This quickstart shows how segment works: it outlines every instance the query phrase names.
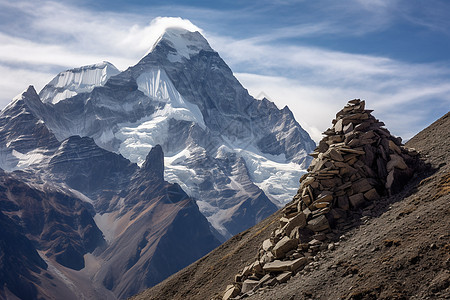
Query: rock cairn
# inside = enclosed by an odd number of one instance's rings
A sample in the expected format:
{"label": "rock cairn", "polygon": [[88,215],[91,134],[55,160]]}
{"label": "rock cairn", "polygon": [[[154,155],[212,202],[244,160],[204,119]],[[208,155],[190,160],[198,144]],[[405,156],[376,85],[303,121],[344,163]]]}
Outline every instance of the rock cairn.
{"label": "rock cairn", "polygon": [[347,227],[352,218],[363,208],[372,205],[382,196],[397,192],[412,176],[418,159],[416,150],[402,147],[401,139],[391,135],[381,122],[371,115],[372,110],[365,110],[365,101],[356,99],[350,101],[342,110],[337,113],[332,126],[323,133],[325,135],[314,152],[310,154],[314,158],[306,173],[300,179],[300,188],[291,202],[284,207],[283,216],[279,221],[279,227],[272,233],[270,238],[264,241],[258,252],[255,262],[244,268],[242,272],[235,276],[235,282],[227,287],[223,299],[239,298],[252,293],[261,287],[284,283],[310,263],[317,252],[324,249],[333,250],[335,244],[325,242]]}

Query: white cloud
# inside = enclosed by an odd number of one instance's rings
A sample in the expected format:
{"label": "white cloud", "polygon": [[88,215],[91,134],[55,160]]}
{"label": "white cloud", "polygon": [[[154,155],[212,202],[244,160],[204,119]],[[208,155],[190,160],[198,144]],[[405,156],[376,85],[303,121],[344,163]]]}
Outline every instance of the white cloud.
{"label": "white cloud", "polygon": [[[65,4],[48,1],[43,2],[39,5],[26,1],[8,2],[0,1],[0,8],[20,16],[21,20],[25,22],[19,26],[0,31],[0,70],[5,72],[3,78],[14,78],[14,80],[7,80],[9,85],[0,92],[0,106],[4,107],[10,100],[27,86],[31,84],[35,85],[39,92],[39,87],[43,87],[42,78],[46,78],[47,82],[59,72],[71,68],[97,63],[105,60],[110,62],[122,70],[137,63],[153,45],[167,27],[181,27],[191,30],[201,30],[189,21],[181,18],[165,18],[157,17],[153,19],[136,14],[108,12],[94,12]],[[50,70],[56,70],[52,77],[36,76],[41,73],[40,69]]]}
{"label": "white cloud", "polygon": [[[198,19],[204,28],[210,30],[203,33],[212,45],[236,73],[237,77],[254,96],[264,92],[281,107],[288,105],[301,125],[317,140],[321,137],[320,133],[329,127],[336,112],[349,100],[355,98],[366,99],[369,107],[375,109],[375,115],[384,121],[393,133],[408,138],[430,122],[430,115],[436,116],[435,109],[448,110],[449,104],[450,87],[447,83],[450,73],[450,69],[447,65],[427,64],[414,64],[398,61],[387,57],[348,53],[303,44],[292,45],[283,39],[295,37],[309,37],[317,35],[356,35],[383,29],[395,20],[394,16],[401,1],[377,1],[369,3],[359,0],[351,0],[344,3],[332,1],[323,9],[325,18],[317,22],[306,20],[291,26],[274,26],[246,39],[233,32],[228,36],[211,31],[218,28],[217,19],[243,19],[247,11],[235,11],[231,14],[215,11],[185,7],[173,7],[155,8],[154,14],[172,10],[186,13]],[[3,106],[30,84],[35,84],[37,91],[58,72],[66,69],[108,60],[122,70],[136,63],[153,45],[166,27],[182,27],[192,30],[201,30],[188,20],[180,18],[156,18],[147,12],[95,12],[69,5],[44,0],[40,5],[27,1],[0,1],[0,9],[17,14],[17,24],[9,28],[4,26],[0,27],[0,73],[3,79],[0,83],[0,105]],[[285,5],[293,4],[286,0]]]}
{"label": "white cloud", "polygon": [[30,69],[24,69],[16,67],[10,68],[12,67],[2,66],[0,63],[0,74],[2,74],[0,82],[0,99],[7,99],[6,101],[0,102],[2,108],[8,104],[12,99],[14,97],[26,89],[29,85],[33,85],[38,92],[44,85],[50,81],[54,76],[54,74],[45,72],[38,71],[34,71]]}

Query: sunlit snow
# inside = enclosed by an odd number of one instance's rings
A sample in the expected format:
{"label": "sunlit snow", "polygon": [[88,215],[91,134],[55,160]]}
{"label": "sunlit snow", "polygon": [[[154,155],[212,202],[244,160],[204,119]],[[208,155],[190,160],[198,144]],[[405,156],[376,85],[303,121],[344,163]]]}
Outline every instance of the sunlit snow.
{"label": "sunlit snow", "polygon": [[50,102],[55,104],[63,100],[74,96],[79,93],[88,92],[92,91],[95,87],[104,85],[111,76],[116,75],[120,72],[117,68],[110,63],[106,62],[95,64],[69,70],[59,73],[42,91],[40,95],[43,102]]}

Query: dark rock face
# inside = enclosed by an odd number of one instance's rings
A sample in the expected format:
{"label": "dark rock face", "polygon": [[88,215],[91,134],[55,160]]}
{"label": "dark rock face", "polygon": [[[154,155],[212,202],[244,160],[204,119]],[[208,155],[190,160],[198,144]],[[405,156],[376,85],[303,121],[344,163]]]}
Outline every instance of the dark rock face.
{"label": "dark rock face", "polygon": [[73,136],[63,141],[51,158],[48,165],[49,171],[59,180],[65,182],[68,186],[81,192],[96,200],[95,205],[97,212],[104,212],[109,205],[111,191],[118,193],[127,186],[128,180],[138,169],[137,165],[132,163],[120,155],[105,150],[97,146],[92,138]]}
{"label": "dark rock face", "polygon": [[155,285],[177,271],[198,259],[219,245],[220,243],[211,232],[207,220],[200,212],[196,204],[181,188],[178,184],[170,184],[163,180],[163,153],[160,146],[155,146],[148,155],[145,164],[130,179],[127,185],[127,189],[122,192],[124,205],[118,211],[118,220],[129,220],[129,226],[102,252],[101,257],[104,262],[95,276],[95,280],[114,292],[120,298],[126,298],[133,295],[147,287]]}
{"label": "dark rock face", "polygon": [[12,154],[13,149],[20,154],[24,154],[32,150],[41,149],[46,152],[58,146],[58,142],[54,135],[49,130],[39,117],[34,112],[37,107],[41,108],[45,106],[40,100],[33,87],[31,86],[20,96],[19,96],[3,110],[0,116],[0,163],[3,168],[14,167],[17,163],[18,159]]}
{"label": "dark rock face", "polygon": [[85,265],[83,255],[104,244],[102,233],[95,224],[92,213],[93,209],[89,203],[85,203],[79,199],[58,190],[54,187],[39,188],[25,183],[30,179],[24,174],[19,173],[10,175],[3,173],[0,179],[1,195],[0,209],[9,214],[29,237],[38,246],[39,250],[45,251],[47,257],[52,257],[63,266],[77,270],[82,269]]}
{"label": "dark rock face", "polygon": [[146,176],[152,176],[157,178],[158,179],[163,180],[164,178],[164,154],[160,145],[155,145],[157,146],[153,147],[147,156],[141,170],[141,174],[146,174]]}
{"label": "dark rock face", "polygon": [[35,284],[37,278],[33,273],[39,273],[43,270],[47,269],[47,265],[42,259],[37,252],[31,241],[27,239],[21,227],[0,211],[0,294],[6,294],[5,288],[18,297],[22,299],[36,299],[38,294]]}

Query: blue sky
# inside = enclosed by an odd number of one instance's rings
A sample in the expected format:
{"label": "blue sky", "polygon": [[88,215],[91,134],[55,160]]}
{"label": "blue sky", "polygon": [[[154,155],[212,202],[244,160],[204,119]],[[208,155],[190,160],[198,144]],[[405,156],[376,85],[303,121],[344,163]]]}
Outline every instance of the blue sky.
{"label": "blue sky", "polygon": [[264,93],[281,108],[286,104],[290,107],[299,122],[316,140],[320,139],[320,133],[330,126],[335,113],[349,100],[355,98],[365,99],[368,107],[374,109],[375,116],[384,121],[391,132],[407,140],[450,109],[450,1],[424,0],[339,0],[206,1],[121,1],[117,0],[81,1],[0,1],[0,107],[4,107],[15,96],[32,83],[38,91],[59,72],[71,68],[107,60],[123,70],[134,64],[146,53],[165,26],[178,25],[192,27],[197,26],[213,47],[227,63],[244,86],[255,96]]}

